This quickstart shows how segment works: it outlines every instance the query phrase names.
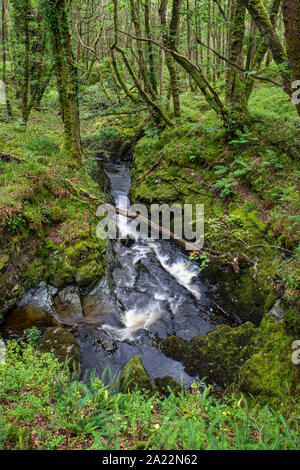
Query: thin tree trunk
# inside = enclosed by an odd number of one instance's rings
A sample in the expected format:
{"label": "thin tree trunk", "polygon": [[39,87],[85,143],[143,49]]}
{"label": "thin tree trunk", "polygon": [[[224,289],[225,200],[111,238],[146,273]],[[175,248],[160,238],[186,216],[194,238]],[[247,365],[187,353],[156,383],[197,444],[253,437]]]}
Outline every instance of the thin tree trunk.
{"label": "thin tree trunk", "polygon": [[[170,90],[173,102],[173,107],[175,117],[180,117],[181,113],[180,108],[180,103],[179,88],[177,72],[175,64],[171,54],[166,51],[166,59],[167,67],[169,72],[170,80]],[[171,49],[176,48],[176,41],[178,24],[177,23],[173,25],[172,32],[170,26],[170,34],[169,36],[166,29],[167,27],[167,18],[166,11],[167,13],[168,0],[161,0],[159,12],[161,24],[163,29],[163,41],[165,46]],[[174,35],[171,41],[170,36],[175,34],[175,38]]]}
{"label": "thin tree trunk", "polygon": [[[156,94],[148,78],[147,71],[145,63],[143,50],[142,43],[137,39],[137,51],[139,66],[139,71],[142,79],[144,83],[145,89],[151,96],[152,99],[156,99]],[[136,36],[139,38],[142,37],[140,21],[139,14],[139,2],[136,6],[135,0],[130,0],[131,10],[131,16],[135,29]]]}
{"label": "thin tree trunk", "polygon": [[28,121],[29,116],[28,99],[29,92],[30,58],[30,46],[29,23],[29,14],[30,16],[29,7],[29,0],[24,0],[24,9],[22,14],[22,18],[24,27],[25,42],[24,43],[25,47],[24,68],[23,74],[22,93],[22,119],[24,124],[26,125]]}
{"label": "thin tree trunk", "polygon": [[[112,65],[117,79],[121,87],[124,91],[126,95],[133,103],[137,103],[138,101],[137,97],[131,92],[127,86],[126,81],[124,80],[118,67],[117,61],[115,55],[115,51],[118,46],[118,2],[117,0],[113,0],[114,12],[114,41],[111,47],[111,51]],[[124,74],[126,71],[126,66],[124,63]]]}
{"label": "thin tree trunk", "polygon": [[[276,64],[280,66],[279,70],[282,76],[284,91],[290,96],[292,96],[292,92],[290,80],[290,70],[286,70],[286,65],[288,62],[286,51],[277,34],[273,26],[267,10],[262,0],[240,0],[247,8],[251,16],[254,20],[258,28],[266,40],[271,51]],[[288,3],[290,6],[290,1]]]}
{"label": "thin tree trunk", "polygon": [[[147,43],[148,49],[148,55],[150,74],[150,81],[153,89],[155,93],[156,96],[157,94],[157,84],[155,68],[154,61],[154,57],[152,44],[153,43],[149,42]],[[146,1],[144,4],[145,14],[145,26],[147,37],[151,38],[150,16],[150,2]]]}
{"label": "thin tree trunk", "polygon": [[[230,62],[241,65],[243,52],[243,45],[245,30],[245,20],[246,10],[245,5],[238,0],[233,0],[232,7],[230,35],[229,58]],[[240,73],[234,66],[230,66],[227,77],[226,86],[226,102],[233,108],[238,109],[241,101],[243,92],[241,71]]]}
{"label": "thin tree trunk", "polygon": [[64,150],[71,155],[78,164],[82,164],[80,137],[80,126],[78,106],[78,93],[77,70],[74,59],[71,43],[68,18],[67,16],[65,0],[44,0],[44,6],[49,27],[52,35],[52,39],[55,62],[56,74],[63,122],[64,124]]}
{"label": "thin tree trunk", "polygon": [[5,0],[1,0],[2,16],[2,80],[4,84],[5,88],[5,98],[6,102],[7,112],[9,116],[12,116],[12,112],[10,102],[8,96],[8,90],[6,74],[6,31],[5,10]]}
{"label": "thin tree trunk", "polygon": [[[287,52],[291,68],[291,79],[292,83],[295,81],[300,81],[300,4],[299,0],[283,0],[283,16],[285,27],[285,35],[287,47]],[[300,104],[296,104],[296,106],[299,116],[300,114]]]}
{"label": "thin tree trunk", "polygon": [[[256,50],[253,58],[250,70],[253,71],[259,71],[265,56],[268,50],[268,43],[265,37],[263,37]],[[276,26],[276,22],[281,2],[281,0],[273,0],[270,10],[270,20],[274,28]],[[252,76],[247,76],[246,82],[244,96],[245,103],[247,103],[253,90],[255,80]]]}

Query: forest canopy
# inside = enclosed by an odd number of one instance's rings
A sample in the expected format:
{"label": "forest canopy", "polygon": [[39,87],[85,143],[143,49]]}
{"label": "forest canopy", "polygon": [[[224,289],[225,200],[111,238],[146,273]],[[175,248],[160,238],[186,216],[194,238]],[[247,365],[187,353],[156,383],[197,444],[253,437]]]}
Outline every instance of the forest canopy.
{"label": "forest canopy", "polygon": [[55,75],[59,94],[60,110],[64,125],[65,149],[81,164],[80,121],[78,103],[79,88],[94,74],[101,85],[109,104],[114,104],[116,91],[134,103],[145,105],[153,114],[160,126],[174,126],[173,117],[179,118],[181,113],[180,92],[186,87],[201,92],[210,108],[220,115],[228,135],[233,135],[237,129],[242,129],[247,119],[248,105],[255,84],[259,81],[272,83],[274,87],[281,87],[290,99],[294,96],[295,107],[300,114],[297,82],[300,78],[300,54],[299,50],[300,32],[300,8],[298,0],[227,0],[189,0],[159,1],[127,0],[91,0],[85,1],[71,0],[1,0],[2,16],[2,80],[6,85],[6,101],[8,115],[12,113],[9,97],[14,96],[19,100],[22,118],[25,126],[28,121],[32,110],[40,107],[44,93]]}

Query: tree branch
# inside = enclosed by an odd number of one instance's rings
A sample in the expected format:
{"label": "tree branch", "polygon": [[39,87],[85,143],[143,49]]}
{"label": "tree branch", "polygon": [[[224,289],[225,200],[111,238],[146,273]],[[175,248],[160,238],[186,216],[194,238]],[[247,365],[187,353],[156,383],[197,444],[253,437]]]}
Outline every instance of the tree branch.
{"label": "tree branch", "polygon": [[226,58],[210,47],[205,44],[198,38],[197,37],[197,42],[204,47],[211,51],[220,58],[220,59],[225,61],[236,68],[240,71],[258,80],[270,82],[279,87],[283,88],[283,84],[282,84],[271,79],[267,77],[262,77],[251,73],[242,67]]}

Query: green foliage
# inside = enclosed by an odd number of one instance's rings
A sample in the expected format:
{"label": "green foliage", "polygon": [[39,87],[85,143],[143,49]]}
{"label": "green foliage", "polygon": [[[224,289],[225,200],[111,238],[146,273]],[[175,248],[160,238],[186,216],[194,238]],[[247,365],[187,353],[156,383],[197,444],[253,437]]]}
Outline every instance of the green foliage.
{"label": "green foliage", "polygon": [[37,155],[41,155],[50,156],[54,154],[59,153],[59,148],[56,142],[55,142],[51,139],[45,136],[36,136],[27,142],[25,149]]}
{"label": "green foliage", "polygon": [[281,265],[279,270],[279,274],[282,279],[278,279],[278,283],[283,283],[286,289],[286,295],[287,299],[291,302],[299,300],[300,282],[300,275],[299,277],[300,269],[300,245],[299,243],[292,257],[287,260]]}
{"label": "green foliage", "polygon": [[258,141],[258,139],[257,137],[253,137],[252,134],[247,127],[244,127],[244,131],[239,130],[236,130],[236,133],[237,139],[232,140],[228,143],[233,144],[240,144],[238,145],[245,144],[249,144],[249,143]]}
{"label": "green foliage", "polygon": [[214,185],[215,189],[220,190],[220,197],[223,198],[228,197],[226,196],[237,194],[237,190],[236,192],[233,188],[238,185],[238,183],[228,178],[222,178]]}
{"label": "green foliage", "polygon": [[229,173],[221,179],[217,181],[214,186],[216,189],[220,190],[220,197],[223,198],[230,195],[237,194],[237,193],[233,188],[239,184],[235,179],[243,178],[247,179],[248,176],[251,172],[255,163],[256,162],[252,162],[251,164],[244,162],[241,158],[237,158],[227,167],[223,165],[216,165],[216,169],[215,174],[219,176]]}
{"label": "green foliage", "polygon": [[29,344],[34,347],[37,346],[41,336],[41,334],[38,328],[37,327],[33,327],[26,331],[26,339]]}
{"label": "green foliage", "polygon": [[196,260],[200,262],[200,269],[199,267],[200,272],[206,268],[210,262],[210,259],[206,253],[200,254],[197,252],[192,252],[189,257],[191,261],[192,260]]}
{"label": "green foliage", "polygon": [[4,221],[0,223],[0,227],[6,231],[10,233],[20,232],[21,231],[26,227],[27,223],[23,216],[24,215],[19,214],[14,217],[6,216],[5,220]]}
{"label": "green foliage", "polygon": [[145,136],[148,137],[155,139],[158,137],[159,133],[159,129],[155,125],[151,124],[146,127],[145,128],[144,133],[145,131]]}
{"label": "green foliage", "polygon": [[284,165],[281,163],[280,162],[276,153],[276,152],[270,149],[268,149],[267,148],[266,153],[261,164],[261,168],[258,170],[261,172],[263,172],[263,168],[266,167],[271,167],[278,170],[284,168]]}
{"label": "green foliage", "polygon": [[89,383],[72,379],[64,366],[54,359],[51,354],[41,354],[29,345],[19,345],[15,342],[9,342],[7,346],[7,361],[5,365],[0,365],[0,409],[0,447],[18,449],[98,449],[102,450],[115,449],[194,449],[299,449],[298,425],[296,421],[284,419],[282,415],[267,407],[261,408],[257,406],[250,408],[245,400],[239,400],[233,396],[222,401],[215,398],[210,388],[201,383],[194,383],[190,392],[182,391],[177,398],[172,392],[167,399],[162,399],[157,396],[147,398],[139,391],[123,394],[116,392],[92,374]]}

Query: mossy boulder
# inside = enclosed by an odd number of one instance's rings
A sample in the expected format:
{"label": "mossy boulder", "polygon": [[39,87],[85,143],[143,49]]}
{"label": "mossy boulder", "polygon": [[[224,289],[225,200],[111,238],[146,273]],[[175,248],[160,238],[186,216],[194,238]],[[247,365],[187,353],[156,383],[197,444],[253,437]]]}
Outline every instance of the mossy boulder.
{"label": "mossy boulder", "polygon": [[214,331],[210,332],[203,336],[194,337],[191,341],[186,342],[176,337],[169,337],[164,340],[162,346],[165,354],[175,360],[181,361],[189,374],[207,378],[210,383],[216,382],[219,386],[226,386],[234,381],[238,378],[239,368],[249,356],[249,344],[256,330],[255,326],[252,323],[248,322],[238,327],[232,328],[226,325],[220,325]]}
{"label": "mossy boulder", "polygon": [[171,377],[167,376],[163,378],[157,378],[155,379],[155,383],[159,390],[162,395],[166,396],[170,395],[171,392],[173,392],[175,396],[179,395],[182,389],[180,385]]}
{"label": "mossy boulder", "polygon": [[[267,273],[265,276],[269,278],[268,285],[264,289],[263,282],[259,282],[256,278],[257,272],[261,269],[261,264],[255,268],[247,266],[241,268],[239,273],[235,273],[225,265],[225,266],[210,263],[205,271],[205,276],[212,284],[217,286],[219,295],[218,304],[229,314],[234,316],[236,315],[244,322],[249,321],[257,326],[259,326],[264,314],[265,305],[268,295],[273,288],[272,279]],[[268,307],[272,307],[272,300],[271,295],[268,300]]]}
{"label": "mossy boulder", "polygon": [[62,323],[69,324],[73,324],[83,320],[83,312],[82,308],[79,288],[75,286],[70,286],[60,291],[54,299],[54,307],[59,319]]}
{"label": "mossy boulder", "polygon": [[152,381],[149,375],[145,369],[143,365],[142,360],[140,356],[136,355],[130,359],[124,368],[120,378],[120,390],[122,393],[126,393],[130,391],[134,391],[137,389],[146,394],[153,395],[159,391]]}
{"label": "mossy boulder", "polygon": [[74,284],[81,286],[89,285],[100,279],[104,274],[106,269],[105,252],[105,246],[102,240],[89,238],[76,242],[68,247],[60,246],[46,246],[40,256],[41,262],[37,262],[37,269],[41,263],[44,268],[44,278],[50,283],[58,287]]}
{"label": "mossy boulder", "polygon": [[254,397],[256,401],[263,405],[267,403],[274,408],[280,409],[284,412],[288,408],[296,408],[300,411],[300,370],[292,361],[292,344],[295,339],[287,335],[283,321],[279,322],[269,319],[264,319],[260,327],[253,338],[252,347],[252,353],[248,360],[241,366],[239,373],[238,389],[249,397]]}
{"label": "mossy boulder", "polygon": [[180,200],[180,190],[173,184],[167,182],[163,182],[158,180],[152,184],[142,183],[136,185],[133,181],[133,185],[130,191],[133,201],[137,201],[141,203],[150,204],[158,201],[166,203],[170,203],[175,201]]}
{"label": "mossy boulder", "polygon": [[185,356],[187,348],[187,342],[183,340],[177,336],[170,336],[166,338],[165,338],[162,343],[162,349],[165,355],[179,362],[182,362]]}
{"label": "mossy boulder", "polygon": [[71,370],[77,370],[80,363],[80,348],[78,343],[76,339],[73,334],[59,327],[53,327],[47,329],[43,336],[40,348],[41,352],[53,352],[55,357],[62,362],[68,361]]}
{"label": "mossy boulder", "polygon": [[[63,244],[56,245],[51,241],[40,241],[38,248],[35,248],[29,262],[24,266],[23,272],[19,274],[13,263],[11,268],[12,272],[12,277],[18,275],[20,279],[18,286],[20,287],[21,295],[18,293],[18,300],[24,293],[28,289],[39,284],[42,280],[57,288],[61,288],[71,285],[76,285],[80,287],[94,284],[106,273],[106,246],[105,241],[100,240],[95,237],[88,237],[79,241],[75,241],[67,246]],[[7,275],[3,278],[3,283],[7,283]],[[1,272],[0,274],[0,294],[1,292]],[[26,250],[22,256],[26,257]],[[1,302],[0,304],[0,315],[1,313]],[[32,249],[36,246],[33,243]],[[7,289],[10,285],[11,284],[7,284]],[[13,289],[17,289],[16,285]]]}
{"label": "mossy boulder", "polygon": [[252,323],[248,322],[238,327],[234,328],[224,325],[220,325],[213,331],[203,336],[193,338],[189,343],[189,347],[185,357],[185,361],[189,370],[195,373],[200,377],[212,377],[215,382],[222,386],[226,386],[237,378],[241,364],[245,361],[249,354],[249,344],[256,330],[255,326]]}

